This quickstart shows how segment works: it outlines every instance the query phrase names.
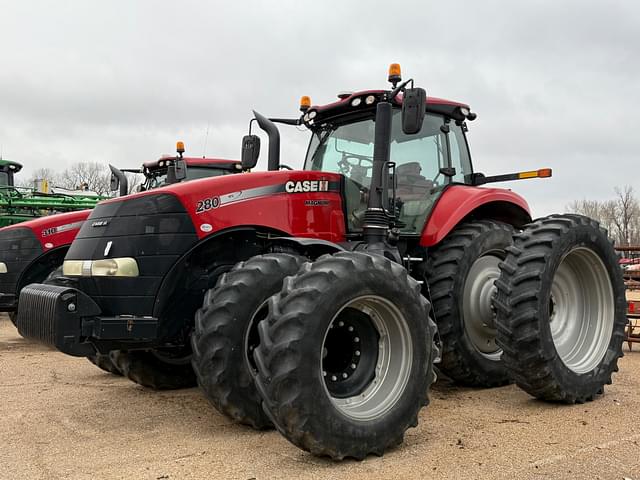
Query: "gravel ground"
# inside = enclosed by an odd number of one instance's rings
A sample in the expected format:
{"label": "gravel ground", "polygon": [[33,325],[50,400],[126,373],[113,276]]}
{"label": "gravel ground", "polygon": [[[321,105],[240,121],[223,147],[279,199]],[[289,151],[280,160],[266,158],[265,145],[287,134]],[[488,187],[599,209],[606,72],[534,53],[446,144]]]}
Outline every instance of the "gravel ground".
{"label": "gravel ground", "polygon": [[23,340],[4,315],[0,321],[0,472],[1,479],[44,479],[67,478],[92,479],[130,478],[155,480],[198,478],[252,479],[301,478],[370,478],[595,479],[640,479],[640,344],[621,360],[621,369],[604,396],[589,404],[570,406],[550,405],[534,400],[514,386],[490,390],[471,390],[440,382],[433,391],[432,404],[421,412],[419,427],[408,431],[404,445],[380,457],[370,457],[363,462],[349,461],[338,463],[314,457],[294,447],[275,431],[257,432],[231,422],[213,410],[197,389],[153,393],[122,378],[104,373],[83,359],[69,357]]}

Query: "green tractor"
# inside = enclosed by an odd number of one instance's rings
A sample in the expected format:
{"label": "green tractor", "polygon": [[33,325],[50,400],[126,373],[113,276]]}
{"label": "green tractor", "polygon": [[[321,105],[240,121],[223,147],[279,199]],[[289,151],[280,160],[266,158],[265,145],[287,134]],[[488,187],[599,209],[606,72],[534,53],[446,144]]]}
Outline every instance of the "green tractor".
{"label": "green tractor", "polygon": [[48,193],[40,192],[35,189],[15,186],[14,175],[22,170],[22,165],[16,162],[0,159],[0,228],[54,213],[66,212],[93,208],[99,201],[105,198],[88,193],[78,195],[74,194]]}

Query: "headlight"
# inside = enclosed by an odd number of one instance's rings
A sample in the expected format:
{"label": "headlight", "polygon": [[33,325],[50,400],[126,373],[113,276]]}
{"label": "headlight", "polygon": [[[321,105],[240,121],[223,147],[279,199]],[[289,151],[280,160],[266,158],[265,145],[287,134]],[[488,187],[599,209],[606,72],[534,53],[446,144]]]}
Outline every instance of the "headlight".
{"label": "headlight", "polygon": [[63,275],[68,276],[105,276],[134,277],[139,276],[139,271],[137,263],[135,259],[128,257],[123,258],[119,258],[96,260],[65,260],[63,263]]}
{"label": "headlight", "polygon": [[0,274],[2,273],[6,273],[8,272],[6,264],[4,262],[0,262]]}

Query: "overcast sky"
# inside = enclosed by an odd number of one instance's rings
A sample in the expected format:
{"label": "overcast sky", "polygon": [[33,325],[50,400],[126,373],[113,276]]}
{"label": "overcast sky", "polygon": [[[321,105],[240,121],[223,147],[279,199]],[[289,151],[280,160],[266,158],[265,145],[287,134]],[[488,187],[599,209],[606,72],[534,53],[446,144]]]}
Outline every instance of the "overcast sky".
{"label": "overcast sky", "polygon": [[[638,185],[640,140],[634,125],[640,102],[640,1],[527,1],[438,2],[304,1],[222,2],[204,1],[0,1],[0,141],[4,157],[25,164],[23,176],[40,167],[64,168],[77,161],[96,161],[130,168],[174,150],[175,140],[184,140],[188,154],[236,158],[253,109],[271,116],[297,116],[299,96],[308,94],[317,105],[333,101],[339,91],[386,87],[387,64],[399,61],[405,78],[413,77],[431,95],[466,102],[479,114],[468,133],[475,170],[493,174],[550,166],[555,170],[553,179],[504,184],[526,196],[535,216],[564,210],[571,199],[612,197],[615,185]],[[301,166],[309,133],[282,126],[282,163]]]}

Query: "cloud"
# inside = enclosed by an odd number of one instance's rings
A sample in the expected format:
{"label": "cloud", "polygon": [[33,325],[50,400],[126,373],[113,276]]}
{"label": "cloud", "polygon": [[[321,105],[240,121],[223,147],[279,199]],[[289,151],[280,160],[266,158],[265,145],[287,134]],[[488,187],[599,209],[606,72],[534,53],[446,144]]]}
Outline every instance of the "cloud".
{"label": "cloud", "polygon": [[[525,194],[537,213],[560,211],[571,199],[611,197],[614,186],[627,183],[636,164],[640,141],[627,120],[640,102],[639,69],[635,53],[640,41],[640,6],[632,2],[456,2],[319,2],[297,1],[271,2],[128,2],[124,1],[46,2],[5,2],[0,18],[2,74],[0,78],[0,139],[5,157],[25,163],[24,175],[41,166],[61,168],[78,161],[110,162],[129,167],[172,151],[175,140],[185,140],[189,154],[201,155],[208,125],[207,155],[238,158],[241,137],[245,134],[252,109],[274,116],[296,116],[298,97],[308,93],[317,104],[333,101],[338,91],[385,87],[386,67],[392,61],[401,62],[405,76],[411,76],[432,95],[468,102],[480,117],[470,125],[469,136],[475,168],[488,174],[551,166],[555,172],[555,179],[507,185]],[[308,137],[295,129],[283,127],[283,157],[291,165],[301,165]]]}

